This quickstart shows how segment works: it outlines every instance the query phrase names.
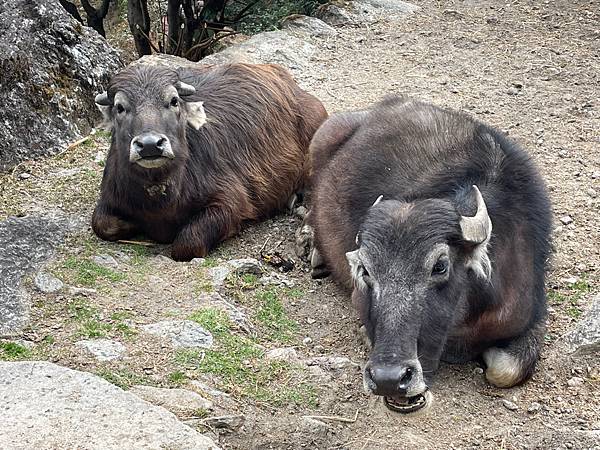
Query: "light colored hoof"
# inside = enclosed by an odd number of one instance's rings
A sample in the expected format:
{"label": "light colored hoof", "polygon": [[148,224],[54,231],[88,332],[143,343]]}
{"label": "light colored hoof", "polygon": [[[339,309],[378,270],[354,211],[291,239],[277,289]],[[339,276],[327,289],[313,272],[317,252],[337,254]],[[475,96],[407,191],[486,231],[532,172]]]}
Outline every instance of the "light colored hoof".
{"label": "light colored hoof", "polygon": [[503,388],[510,388],[520,381],[522,370],[519,360],[505,351],[495,347],[491,347],[482,354],[487,367],[485,374],[488,381],[495,386]]}

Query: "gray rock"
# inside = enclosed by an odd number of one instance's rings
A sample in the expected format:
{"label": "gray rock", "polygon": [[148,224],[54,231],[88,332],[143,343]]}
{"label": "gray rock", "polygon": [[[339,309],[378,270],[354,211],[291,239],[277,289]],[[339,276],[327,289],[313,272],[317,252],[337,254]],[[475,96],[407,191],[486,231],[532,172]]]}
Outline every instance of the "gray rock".
{"label": "gray rock", "polygon": [[364,12],[379,15],[401,14],[402,15],[412,13],[420,9],[419,7],[413,4],[399,0],[354,0],[354,6],[360,9]]}
{"label": "gray rock", "polygon": [[235,430],[241,427],[245,420],[245,415],[225,415],[221,416],[208,417],[202,420],[202,423],[210,427],[215,428],[222,428],[231,430]]}
{"label": "gray rock", "polygon": [[0,3],[0,90],[0,110],[2,114],[2,125],[0,129],[0,171],[25,160],[58,152],[83,134],[87,134],[102,117],[94,104],[94,95],[102,91],[111,76],[122,66],[118,53],[97,32],[80,24],[63,9],[58,0],[5,0]]}
{"label": "gray rock", "polygon": [[19,450],[36,449],[44,450],[73,448],[100,449],[154,448],[219,450],[213,441],[178,421],[174,415],[163,408],[152,405],[94,375],[69,369],[46,362],[0,362],[0,413],[0,420],[3,430],[10,430],[9,434],[0,431],[0,448]]}
{"label": "gray rock", "polygon": [[18,218],[10,218],[0,223],[0,336],[9,335],[16,332],[28,323],[29,305],[29,296],[22,287],[22,279],[25,275],[41,266],[53,253],[56,246],[60,245],[68,232],[77,228],[79,223],[60,213],[48,213],[44,215],[35,215]]}
{"label": "gray rock", "polygon": [[284,31],[273,31],[256,34],[246,41],[204,58],[200,63],[205,64],[220,64],[234,62],[259,63],[274,63],[282,65],[290,70],[295,74],[300,75],[304,69],[310,66],[310,60],[316,49],[313,45]]}
{"label": "gray rock", "polygon": [[223,285],[228,277],[231,273],[231,268],[226,266],[217,266],[209,269],[208,274],[210,277],[213,284],[218,287]]}
{"label": "gray rock", "polygon": [[568,215],[564,215],[566,216],[563,216],[559,219],[562,224],[564,225],[568,225],[572,223],[573,221],[573,219]]}
{"label": "gray rock", "polygon": [[295,235],[295,252],[298,257],[307,259],[313,247],[314,239],[314,231],[313,227],[307,224],[304,224],[296,230]]}
{"label": "gray rock", "polygon": [[192,265],[201,266],[205,263],[205,258],[194,258],[190,260],[190,264]]}
{"label": "gray rock", "polygon": [[38,272],[34,278],[34,285],[40,292],[45,293],[54,293],[61,290],[64,286],[63,282],[57,278],[46,272]]}
{"label": "gray rock", "polygon": [[106,339],[95,339],[93,340],[84,340],[76,342],[75,345],[86,350],[93,355],[100,361],[108,361],[122,358],[126,351],[125,346],[119,342]]}
{"label": "gray rock", "polygon": [[503,399],[502,402],[503,406],[507,409],[511,411],[515,411],[518,410],[518,406],[513,402],[509,400],[505,399]]}
{"label": "gray rock", "polygon": [[354,23],[354,20],[352,16],[347,10],[335,5],[330,3],[325,4],[320,6],[315,13],[315,17],[316,17],[328,24],[332,26],[340,26]]}
{"label": "gray rock", "polygon": [[282,23],[282,29],[288,31],[292,34],[299,36],[329,37],[336,36],[339,32],[323,21],[315,17],[311,17],[303,15],[293,15],[286,17]]}
{"label": "gray rock", "polygon": [[213,406],[212,402],[204,398],[195,392],[183,389],[175,389],[163,388],[141,385],[135,385],[128,391],[138,396],[144,400],[157,406],[161,406],[175,414],[183,415],[196,413],[199,409],[206,411],[210,410]]}
{"label": "gray rock", "polygon": [[102,254],[100,255],[92,256],[90,259],[95,263],[99,265],[107,268],[112,269],[118,268],[119,264],[115,258],[110,255],[106,254]]}
{"label": "gray rock", "polygon": [[570,387],[576,387],[582,385],[585,381],[583,378],[579,377],[572,377],[567,381],[567,385]]}
{"label": "gray rock", "polygon": [[239,275],[246,274],[250,274],[261,275],[263,271],[262,267],[260,263],[257,259],[253,258],[245,258],[241,259],[228,260],[227,265],[231,266],[233,272]]}
{"label": "gray rock", "polygon": [[536,402],[532,402],[529,406],[527,410],[528,413],[532,414],[536,413],[540,411],[541,407],[540,403]]}
{"label": "gray rock", "polygon": [[300,361],[297,353],[295,349],[290,347],[284,348],[276,348],[269,351],[265,354],[266,359],[271,360],[276,360],[288,362],[292,363],[296,363]]}
{"label": "gray rock", "polygon": [[172,344],[175,348],[210,348],[213,344],[213,335],[195,322],[188,320],[173,320],[171,321],[163,321],[156,323],[143,326],[142,328],[145,332],[165,338],[170,340]]}
{"label": "gray rock", "polygon": [[589,310],[578,322],[573,330],[568,333],[564,338],[567,347],[567,351],[576,355],[586,354],[600,352],[600,295],[596,295]]}

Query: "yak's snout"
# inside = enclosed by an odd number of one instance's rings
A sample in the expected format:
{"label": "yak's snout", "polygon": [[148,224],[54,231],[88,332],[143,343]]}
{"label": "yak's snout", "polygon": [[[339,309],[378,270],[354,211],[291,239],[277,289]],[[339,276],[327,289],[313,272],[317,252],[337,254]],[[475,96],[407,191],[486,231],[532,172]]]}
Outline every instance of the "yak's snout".
{"label": "yak's snout", "polygon": [[133,138],[130,145],[130,162],[135,163],[145,168],[151,169],[161,167],[167,162],[175,157],[169,139],[163,134],[159,134],[151,132],[145,132]]}
{"label": "yak's snout", "polygon": [[370,361],[365,368],[364,373],[364,383],[367,390],[376,395],[383,396],[386,406],[392,410],[404,413],[414,412],[428,405],[430,397],[425,395],[428,388],[424,381],[423,376],[422,369],[418,361],[411,361],[400,363],[387,363]]}

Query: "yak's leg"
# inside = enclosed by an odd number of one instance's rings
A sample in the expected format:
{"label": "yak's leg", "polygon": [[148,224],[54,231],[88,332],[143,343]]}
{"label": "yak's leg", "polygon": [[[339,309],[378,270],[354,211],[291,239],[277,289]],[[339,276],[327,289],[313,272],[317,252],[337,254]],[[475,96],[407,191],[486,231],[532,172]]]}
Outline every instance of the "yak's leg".
{"label": "yak's leg", "polygon": [[229,209],[215,207],[211,207],[196,216],[180,230],[173,243],[171,255],[174,260],[181,261],[188,261],[197,257],[204,257],[220,242],[229,237],[234,235],[240,231],[241,227],[241,221],[240,216]]}
{"label": "yak's leg", "polygon": [[94,211],[92,218],[92,228],[96,235],[102,239],[110,241],[114,241],[122,239],[127,239],[134,236],[139,232],[139,228],[133,223],[119,216],[110,208],[104,205],[99,204]]}
{"label": "yak's leg", "polygon": [[509,388],[525,381],[533,374],[541,349],[545,332],[545,326],[543,321],[539,322],[521,336],[511,341],[505,347],[492,347],[486,350],[483,354],[483,358],[487,366],[486,377],[488,381],[498,387]]}

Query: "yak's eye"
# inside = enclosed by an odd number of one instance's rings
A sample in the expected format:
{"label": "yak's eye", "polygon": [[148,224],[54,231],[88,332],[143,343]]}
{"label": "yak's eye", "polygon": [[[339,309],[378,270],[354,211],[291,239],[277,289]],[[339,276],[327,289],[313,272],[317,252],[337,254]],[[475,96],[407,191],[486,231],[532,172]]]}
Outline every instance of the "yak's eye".
{"label": "yak's eye", "polygon": [[432,269],[432,275],[441,275],[445,274],[448,270],[448,260],[445,258],[440,258],[434,265]]}
{"label": "yak's eye", "polygon": [[368,271],[363,266],[362,269],[362,278],[365,283],[369,288],[373,288],[374,282]]}
{"label": "yak's eye", "polygon": [[118,103],[115,106],[118,114],[121,114],[125,112],[125,109],[122,104]]}
{"label": "yak's eye", "polygon": [[179,105],[179,101],[178,97],[173,97],[170,102],[170,106],[173,107],[178,107]]}

